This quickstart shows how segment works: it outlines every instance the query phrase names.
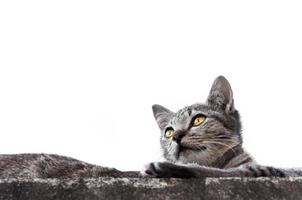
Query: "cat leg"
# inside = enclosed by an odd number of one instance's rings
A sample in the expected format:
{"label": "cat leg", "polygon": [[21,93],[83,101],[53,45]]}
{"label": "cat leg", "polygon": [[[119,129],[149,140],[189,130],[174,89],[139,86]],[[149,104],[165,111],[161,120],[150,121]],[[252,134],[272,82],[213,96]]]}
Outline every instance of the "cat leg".
{"label": "cat leg", "polygon": [[201,166],[197,165],[179,165],[167,162],[154,162],[147,165],[145,169],[142,171],[142,175],[145,176],[168,178],[170,177],[179,178],[190,178],[197,177],[195,178],[204,177],[284,177],[288,175],[285,170],[257,165],[241,166],[241,167],[226,169],[222,169],[210,167]]}

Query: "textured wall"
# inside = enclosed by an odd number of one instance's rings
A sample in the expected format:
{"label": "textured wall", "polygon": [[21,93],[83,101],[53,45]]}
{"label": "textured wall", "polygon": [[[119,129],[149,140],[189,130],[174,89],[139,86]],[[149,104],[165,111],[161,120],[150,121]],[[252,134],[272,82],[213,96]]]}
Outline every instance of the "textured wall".
{"label": "textured wall", "polygon": [[230,199],[234,200],[239,199],[293,199],[295,200],[302,199],[302,177],[288,178],[216,178],[194,179],[174,179],[130,178],[125,176],[124,178],[103,177],[99,178],[60,179],[16,179],[12,178],[4,179],[0,179],[0,199],[10,200],[14,199],[31,200],[51,200],[55,199],[74,200],[95,200],[104,199],[108,200],[127,199],[174,199],[212,199]]}

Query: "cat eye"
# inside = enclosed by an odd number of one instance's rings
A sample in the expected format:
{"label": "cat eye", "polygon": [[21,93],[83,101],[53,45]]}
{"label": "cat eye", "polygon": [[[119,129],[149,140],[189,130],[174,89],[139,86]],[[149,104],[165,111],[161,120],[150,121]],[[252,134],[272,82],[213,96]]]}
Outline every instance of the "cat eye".
{"label": "cat eye", "polygon": [[206,117],[202,115],[197,115],[199,116],[196,116],[194,120],[192,122],[192,126],[199,126],[200,125],[205,121]]}
{"label": "cat eye", "polygon": [[166,138],[171,138],[174,134],[174,130],[171,128],[170,128],[166,130],[165,135]]}

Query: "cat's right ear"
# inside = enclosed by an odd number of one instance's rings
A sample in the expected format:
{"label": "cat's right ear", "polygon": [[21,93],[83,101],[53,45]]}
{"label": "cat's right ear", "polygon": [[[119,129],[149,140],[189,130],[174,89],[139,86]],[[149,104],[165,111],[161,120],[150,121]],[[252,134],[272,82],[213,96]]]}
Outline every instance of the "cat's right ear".
{"label": "cat's right ear", "polygon": [[159,129],[164,129],[167,125],[168,124],[170,119],[173,114],[173,112],[166,108],[160,105],[156,104],[155,104],[152,106],[153,114],[157,122],[159,127],[161,128]]}
{"label": "cat's right ear", "polygon": [[222,76],[220,76],[216,78],[213,84],[209,95],[207,100],[207,104],[211,105],[213,108],[217,109],[221,109],[225,111],[227,113],[231,113],[235,111],[233,96],[233,93],[230,84],[226,78]]}

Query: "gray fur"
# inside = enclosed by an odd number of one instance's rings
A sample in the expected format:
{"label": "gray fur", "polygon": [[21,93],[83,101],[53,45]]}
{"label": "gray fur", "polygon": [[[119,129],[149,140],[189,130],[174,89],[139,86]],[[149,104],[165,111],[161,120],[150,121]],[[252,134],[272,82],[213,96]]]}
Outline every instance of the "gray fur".
{"label": "gray fur", "polygon": [[[160,105],[153,105],[153,113],[161,131],[160,143],[163,155],[167,162],[156,162],[148,164],[142,172],[144,176],[167,177],[177,177],[182,178],[197,177],[220,176],[224,177],[231,176],[249,177],[270,176],[276,176],[280,177],[289,176],[297,176],[302,173],[297,170],[286,170],[270,167],[258,165],[248,153],[246,153],[242,147],[241,126],[239,112],[235,109],[232,89],[228,81],[222,75],[215,79],[205,104],[198,103],[184,108],[174,113]],[[206,116],[206,120],[200,126],[194,127],[191,124],[195,116],[200,114]],[[173,129],[175,132],[172,138],[167,138],[164,136],[166,129]]]}
{"label": "gray fur", "polygon": [[[102,167],[86,163],[69,157],[50,154],[11,154],[9,155],[0,155],[0,178],[12,178],[10,177],[19,178],[75,178],[82,177],[80,178],[89,177],[89,178],[96,177],[124,177],[123,173],[113,168]],[[130,175],[137,176],[136,174],[131,172],[127,174]]]}
{"label": "gray fur", "polygon": [[[241,125],[239,113],[234,106],[233,93],[230,85],[224,77],[220,76],[214,82],[207,100],[205,104],[194,104],[184,108],[175,113],[159,105],[153,105],[153,110],[154,116],[162,133],[160,139],[163,155],[167,161],[165,162],[155,162],[148,164],[142,172],[142,175],[156,177],[177,177],[182,178],[219,176],[223,177],[234,176],[245,176],[249,177],[270,176],[276,176],[280,177],[289,176],[297,176],[302,175],[301,169],[291,169],[287,170],[258,165],[242,148]],[[90,164],[74,159],[68,157],[49,154],[18,154],[16,155],[0,155],[0,178],[18,177],[21,178],[48,178],[89,177],[111,176],[112,177],[122,177],[123,173],[115,169],[102,167]],[[194,117],[194,116],[201,114],[207,117],[203,124],[197,127],[192,127],[191,122]],[[174,140],[165,138],[163,134],[168,127],[175,129]],[[136,173],[127,173],[131,176],[136,176]]]}

